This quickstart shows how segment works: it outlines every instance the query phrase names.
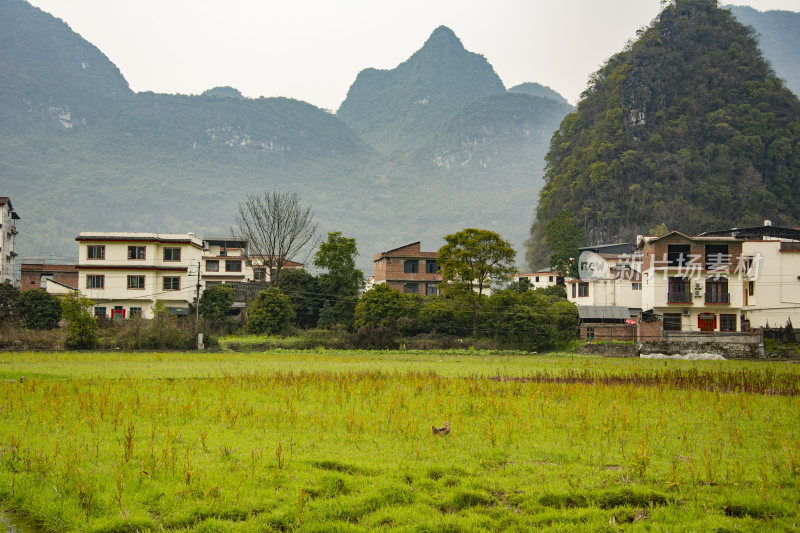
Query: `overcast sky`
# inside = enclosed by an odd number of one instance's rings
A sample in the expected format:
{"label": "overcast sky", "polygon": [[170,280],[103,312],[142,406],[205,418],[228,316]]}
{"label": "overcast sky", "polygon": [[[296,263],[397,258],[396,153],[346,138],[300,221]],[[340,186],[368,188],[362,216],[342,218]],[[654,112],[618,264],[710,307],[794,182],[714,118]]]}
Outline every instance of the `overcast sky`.
{"label": "overcast sky", "polygon": [[[507,87],[531,80],[550,86],[575,104],[590,74],[660,12],[661,0],[413,0],[391,1],[369,0],[305,0],[287,1],[253,0],[30,0],[32,4],[66,21],[72,29],[99,48],[117,65],[134,91],[198,94],[214,86],[231,85],[248,97],[285,96],[304,100],[320,107],[336,110],[359,71],[368,67],[391,69],[417,51],[437,25],[447,25],[458,35],[468,50],[485,55]],[[779,9],[800,11],[800,0],[746,0],[720,3],[748,5],[760,10]]]}

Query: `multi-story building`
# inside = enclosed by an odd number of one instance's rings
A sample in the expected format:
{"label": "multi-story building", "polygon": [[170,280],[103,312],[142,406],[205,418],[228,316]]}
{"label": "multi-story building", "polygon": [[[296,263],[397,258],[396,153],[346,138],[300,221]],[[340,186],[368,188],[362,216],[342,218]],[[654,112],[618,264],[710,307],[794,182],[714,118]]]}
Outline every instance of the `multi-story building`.
{"label": "multi-story building", "polygon": [[674,231],[661,237],[639,237],[637,245],[642,257],[642,308],[662,317],[663,331],[737,332],[742,330],[743,310],[745,306],[744,296],[752,266],[743,252],[744,239],[728,236],[690,236]]}
{"label": "multi-story building", "polygon": [[404,293],[427,295],[439,295],[439,284],[442,280],[437,261],[438,252],[422,252],[420,241],[413,243],[374,255],[374,271],[372,283],[377,284],[385,283],[392,288]]}
{"label": "multi-story building", "polygon": [[16,240],[17,232],[16,221],[20,219],[18,215],[14,210],[13,206],[9,197],[0,197],[0,283],[7,282],[17,286],[15,270],[17,253],[16,252]]}
{"label": "multi-story building", "polygon": [[[204,286],[223,283],[252,282],[270,283],[272,276],[267,266],[270,262],[261,257],[248,254],[247,242],[243,239],[239,238],[220,236],[208,236],[203,238],[204,249],[203,254],[202,281]],[[302,269],[304,264],[288,260],[284,260],[282,269]]]}
{"label": "multi-story building", "polygon": [[[512,281],[517,282],[523,279],[528,279],[530,286],[531,289],[547,288],[546,287],[559,285],[559,276],[555,268],[550,268],[531,273],[519,274],[515,274],[511,276]],[[562,285],[563,283],[563,279],[561,279]]]}
{"label": "multi-story building", "polygon": [[629,317],[636,317],[642,310],[642,283],[640,267],[641,263],[641,256],[637,254],[635,245],[626,243],[600,245],[580,248],[581,254],[579,261],[591,260],[594,264],[589,276],[585,275],[586,269],[585,265],[578,265],[582,275],[577,279],[567,279],[567,299],[579,306],[623,307],[628,309]]}
{"label": "multi-story building", "polygon": [[126,318],[138,316],[150,319],[153,315],[152,306],[159,300],[174,314],[185,314],[195,297],[203,250],[203,242],[192,233],[184,234],[81,232],[76,239],[79,244],[78,287],[81,292],[95,302],[94,312],[97,317]]}
{"label": "multi-story building", "polygon": [[202,271],[202,281],[204,286],[225,283],[242,282],[255,279],[255,274],[251,265],[247,260],[247,244],[245,240],[232,237],[216,236],[208,236],[203,238]]}
{"label": "multi-story building", "polygon": [[724,236],[742,239],[742,255],[747,268],[740,272],[743,279],[741,318],[753,328],[772,327],[784,327],[789,321],[795,328],[800,327],[800,229],[776,227],[766,220],[763,226],[734,229],[702,233],[705,237]]}

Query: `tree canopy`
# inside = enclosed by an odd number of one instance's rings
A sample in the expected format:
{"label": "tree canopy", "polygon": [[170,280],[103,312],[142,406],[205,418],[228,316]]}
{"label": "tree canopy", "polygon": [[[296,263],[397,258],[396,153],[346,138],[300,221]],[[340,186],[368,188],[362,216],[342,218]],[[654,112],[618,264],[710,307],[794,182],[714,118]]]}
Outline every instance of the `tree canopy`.
{"label": "tree canopy", "polygon": [[328,233],[327,239],[321,243],[312,264],[327,271],[318,277],[318,285],[323,295],[325,302],[320,318],[323,326],[329,326],[339,324],[349,327],[353,325],[353,317],[357,297],[364,280],[363,272],[356,268],[356,259],[358,251],[355,239],[342,236],[341,232]]}
{"label": "tree canopy", "polygon": [[446,244],[439,249],[437,261],[441,268],[442,278],[441,287],[445,293],[462,292],[469,294],[473,310],[473,334],[477,334],[478,320],[478,309],[484,290],[489,288],[492,281],[505,282],[509,276],[515,272],[514,261],[516,253],[511,245],[494,232],[475,228],[468,228],[445,237]]}

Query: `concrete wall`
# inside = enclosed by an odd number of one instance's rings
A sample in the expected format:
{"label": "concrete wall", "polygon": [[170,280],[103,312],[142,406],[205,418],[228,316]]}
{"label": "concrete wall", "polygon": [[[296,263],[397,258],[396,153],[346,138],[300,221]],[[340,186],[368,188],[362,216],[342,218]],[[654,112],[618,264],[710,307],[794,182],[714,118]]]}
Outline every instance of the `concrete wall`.
{"label": "concrete wall", "polygon": [[[761,256],[757,270],[747,279],[753,283],[754,294],[745,296],[744,314],[754,328],[769,327],[784,327],[789,319],[796,325],[800,324],[800,251],[794,243],[774,241],[749,241],[744,243],[743,254],[750,256]],[[749,289],[745,283],[745,290]]]}

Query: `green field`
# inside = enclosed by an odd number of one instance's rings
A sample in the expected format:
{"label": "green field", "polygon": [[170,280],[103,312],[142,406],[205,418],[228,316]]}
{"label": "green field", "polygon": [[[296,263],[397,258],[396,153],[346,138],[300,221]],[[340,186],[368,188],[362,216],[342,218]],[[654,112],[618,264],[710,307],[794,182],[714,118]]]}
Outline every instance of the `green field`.
{"label": "green field", "polygon": [[[789,363],[675,361],[451,352],[274,352],[264,353],[0,353],[0,498],[5,506],[45,531],[354,531],[372,529],[404,531],[616,531],[794,531],[800,514],[800,366]],[[434,437],[430,427],[450,421],[451,434]]]}

